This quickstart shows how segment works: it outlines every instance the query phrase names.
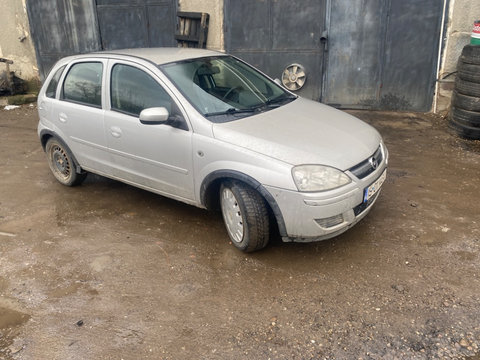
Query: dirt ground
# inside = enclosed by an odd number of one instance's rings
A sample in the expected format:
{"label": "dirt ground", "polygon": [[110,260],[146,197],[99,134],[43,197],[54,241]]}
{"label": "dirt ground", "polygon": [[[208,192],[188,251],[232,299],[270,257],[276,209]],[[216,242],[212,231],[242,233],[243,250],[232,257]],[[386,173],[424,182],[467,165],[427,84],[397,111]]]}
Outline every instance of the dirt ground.
{"label": "dirt ground", "polygon": [[284,244],[278,240],[259,253],[243,254],[228,243],[221,216],[97,176],[90,176],[82,186],[70,188],[59,185],[51,174],[36,135],[37,114],[35,107],[24,106],[15,110],[0,110],[0,359],[401,359],[480,359],[480,143],[460,139],[449,132],[444,119],[431,115],[407,113],[353,112],[381,131],[390,152],[389,177],[374,208],[362,222],[341,236],[324,242],[308,244]]}

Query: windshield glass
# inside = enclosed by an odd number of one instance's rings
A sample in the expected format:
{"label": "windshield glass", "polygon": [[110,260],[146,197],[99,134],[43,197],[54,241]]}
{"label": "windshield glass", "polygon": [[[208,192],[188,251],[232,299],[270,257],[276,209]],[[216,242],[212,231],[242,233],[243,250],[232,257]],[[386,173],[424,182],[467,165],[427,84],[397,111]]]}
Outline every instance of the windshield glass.
{"label": "windshield glass", "polygon": [[267,111],[291,101],[297,97],[284,90],[278,85],[251,67],[230,56],[219,56],[188,60],[159,66],[161,69],[201,114],[213,122],[225,122],[252,115],[257,112]]}

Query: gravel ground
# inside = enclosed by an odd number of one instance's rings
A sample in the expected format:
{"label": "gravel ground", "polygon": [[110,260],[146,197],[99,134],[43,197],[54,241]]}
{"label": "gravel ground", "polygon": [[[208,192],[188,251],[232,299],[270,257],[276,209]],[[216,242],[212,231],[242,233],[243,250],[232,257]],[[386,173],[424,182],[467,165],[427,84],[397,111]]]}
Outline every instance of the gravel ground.
{"label": "gravel ground", "polygon": [[480,143],[460,139],[448,130],[445,119],[430,114],[352,111],[381,132],[390,151],[389,175],[377,202],[368,216],[348,232],[332,240],[309,244],[285,244],[275,240],[262,252],[245,255],[228,243],[221,216],[97,176],[89,176],[82,186],[69,188],[59,185],[50,173],[35,131],[38,119],[35,107],[24,106],[10,111],[0,110],[0,359],[436,359],[480,359],[480,290],[479,273],[480,227]]}

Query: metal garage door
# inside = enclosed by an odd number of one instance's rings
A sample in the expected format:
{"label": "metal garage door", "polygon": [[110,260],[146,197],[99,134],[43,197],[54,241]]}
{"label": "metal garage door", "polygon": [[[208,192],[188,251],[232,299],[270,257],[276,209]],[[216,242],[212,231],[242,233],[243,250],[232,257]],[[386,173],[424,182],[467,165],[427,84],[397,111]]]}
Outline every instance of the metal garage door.
{"label": "metal garage door", "polygon": [[332,2],[329,22],[329,42],[328,63],[326,67],[323,102],[340,107],[353,108],[430,111],[433,98],[443,4],[444,0],[404,0],[400,1],[384,0],[336,0]]}
{"label": "metal garage door", "polygon": [[35,46],[40,75],[43,79],[54,63],[63,56],[94,51],[124,48],[167,46],[174,46],[176,42],[174,38],[176,5],[175,0],[44,0],[40,1],[27,1],[27,8],[31,31]]}
{"label": "metal garage door", "polygon": [[102,48],[108,50],[114,49],[146,47],[174,46],[176,43],[174,38],[175,26],[175,5],[173,1],[169,0],[164,1],[158,0],[96,0]]}
{"label": "metal garage door", "polygon": [[98,27],[95,14],[95,6],[93,0],[80,0],[76,1],[58,0],[44,0],[40,1],[28,1],[27,5],[30,27],[35,46],[40,75],[43,79],[55,62],[62,57],[72,54],[99,50],[101,48],[98,33]]}
{"label": "metal garage door", "polygon": [[[404,0],[400,1],[386,0],[316,0],[297,1],[289,0],[225,0],[225,38],[227,50],[255,65],[274,78],[281,78],[285,67],[290,64],[299,63],[305,67],[307,79],[303,88],[297,92],[301,95],[339,107],[350,108],[383,109],[429,111],[433,98],[442,13],[445,0]],[[320,41],[325,30],[328,37],[327,43]]]}
{"label": "metal garage door", "polygon": [[[325,0],[305,0],[298,2],[287,0],[225,0],[225,37],[227,51],[241,58],[264,71],[273,78],[282,78],[285,69],[290,65],[289,72],[298,77],[288,86],[297,87],[304,84],[297,92],[303,96],[319,100],[321,95],[323,56],[322,32],[325,28]],[[294,64],[302,65],[306,77],[302,77],[302,70]]]}

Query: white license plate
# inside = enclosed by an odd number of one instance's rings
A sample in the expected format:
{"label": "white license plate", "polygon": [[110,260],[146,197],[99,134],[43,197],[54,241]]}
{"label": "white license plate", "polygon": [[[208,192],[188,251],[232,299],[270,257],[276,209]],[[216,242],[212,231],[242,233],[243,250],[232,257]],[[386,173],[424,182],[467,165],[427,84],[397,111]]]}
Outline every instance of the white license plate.
{"label": "white license plate", "polygon": [[364,190],[364,203],[366,202],[379,191],[386,178],[386,175],[387,171],[385,170],[380,176],[377,180]]}

